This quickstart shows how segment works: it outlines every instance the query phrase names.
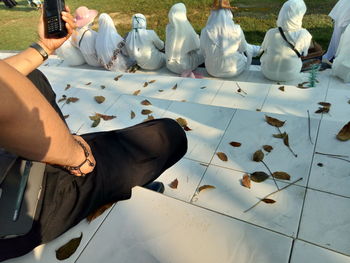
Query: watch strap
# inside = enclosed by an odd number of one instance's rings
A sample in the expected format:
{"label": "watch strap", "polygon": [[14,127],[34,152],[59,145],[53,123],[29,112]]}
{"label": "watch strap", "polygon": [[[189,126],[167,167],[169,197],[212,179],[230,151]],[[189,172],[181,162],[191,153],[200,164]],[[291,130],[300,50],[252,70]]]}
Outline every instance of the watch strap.
{"label": "watch strap", "polygon": [[34,49],[43,57],[43,61],[46,61],[44,60],[48,59],[48,55],[46,51],[37,43],[33,43],[29,46]]}

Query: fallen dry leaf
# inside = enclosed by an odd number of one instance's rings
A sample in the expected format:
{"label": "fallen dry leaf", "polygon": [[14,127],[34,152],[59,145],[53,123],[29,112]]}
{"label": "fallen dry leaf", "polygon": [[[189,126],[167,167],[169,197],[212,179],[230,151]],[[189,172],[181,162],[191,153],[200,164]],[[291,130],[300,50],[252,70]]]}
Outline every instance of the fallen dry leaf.
{"label": "fallen dry leaf", "polygon": [[93,128],[98,126],[101,120],[101,118],[100,118],[93,120],[93,122],[91,126],[92,128],[93,126]]}
{"label": "fallen dry leaf", "polygon": [[286,134],[283,139],[284,144],[289,147],[290,146],[289,143],[289,138],[288,134]]}
{"label": "fallen dry leaf", "polygon": [[67,96],[66,95],[62,95],[62,96],[58,101],[58,103],[66,100],[67,98]]}
{"label": "fallen dry leaf", "polygon": [[322,113],[329,113],[330,109],[331,108],[325,107],[319,107],[317,111],[316,109],[315,113],[319,114]]}
{"label": "fallen dry leaf", "polygon": [[205,89],[207,87],[205,86],[201,87],[199,88],[201,89]]}
{"label": "fallen dry leaf", "polygon": [[272,204],[276,202],[275,200],[267,198],[265,198],[261,200],[263,202],[268,204]]}
{"label": "fallen dry leaf", "polygon": [[67,90],[71,88],[71,85],[69,84],[67,84],[64,90]]}
{"label": "fallen dry leaf", "polygon": [[119,75],[113,79],[116,81],[117,81],[124,75],[122,74],[120,75]]}
{"label": "fallen dry leaf", "polygon": [[92,84],[92,82],[89,82],[84,85],[87,85],[88,86]]}
{"label": "fallen dry leaf", "polygon": [[65,119],[66,119],[71,115],[68,114],[63,116],[64,118]]}
{"label": "fallen dry leaf", "polygon": [[338,140],[342,141],[346,141],[350,139],[350,122],[348,122],[339,132],[336,137]]}
{"label": "fallen dry leaf", "polygon": [[180,117],[176,119],[176,120],[181,127],[184,127],[188,125],[186,119]]}
{"label": "fallen dry leaf", "polygon": [[178,185],[178,179],[176,179],[172,181],[169,185],[169,187],[173,189],[177,189]]}
{"label": "fallen dry leaf", "polygon": [[259,172],[255,172],[250,175],[250,179],[255,182],[259,183],[265,181],[267,178],[268,180],[269,175],[262,171],[257,171]]}
{"label": "fallen dry leaf", "polygon": [[272,172],[272,176],[277,179],[284,180],[290,180],[290,175],[288,173],[280,171],[278,171],[273,173]]}
{"label": "fallen dry leaf", "polygon": [[209,189],[214,189],[217,187],[210,185],[204,185],[198,188],[198,193],[199,193],[204,190]]}
{"label": "fallen dry leaf", "polygon": [[231,146],[235,147],[239,147],[242,145],[240,144],[242,143],[233,141],[229,143]]}
{"label": "fallen dry leaf", "polygon": [[86,217],[86,218],[88,222],[89,223],[90,223],[95,219],[101,215],[114,204],[113,202],[102,206],[92,213]]}
{"label": "fallen dry leaf", "polygon": [[148,82],[144,82],[143,87],[147,87],[149,83]]}
{"label": "fallen dry leaf", "polygon": [[134,111],[131,110],[130,117],[132,119],[134,119],[136,115],[134,112]]}
{"label": "fallen dry leaf", "polygon": [[76,97],[69,97],[68,99],[67,97],[66,104],[74,103],[78,101],[80,99]]}
{"label": "fallen dry leaf", "polygon": [[192,129],[187,126],[185,126],[182,128],[186,131],[191,131]]}
{"label": "fallen dry leaf", "polygon": [[141,91],[142,90],[135,90],[137,91],[133,92],[133,95],[137,96]]}
{"label": "fallen dry leaf", "polygon": [[108,115],[97,113],[96,112],[96,116],[98,116],[104,120],[105,121],[111,120],[117,117],[113,115]]}
{"label": "fallen dry leaf", "polygon": [[251,187],[251,183],[250,176],[248,174],[244,174],[241,180],[242,186],[246,187],[250,189]]}
{"label": "fallen dry leaf", "polygon": [[95,96],[94,98],[97,103],[100,104],[104,102],[105,101],[105,97],[103,96]]}
{"label": "fallen dry leaf", "polygon": [[142,115],[148,115],[152,113],[152,111],[147,109],[143,109],[141,112]]}
{"label": "fallen dry leaf", "polygon": [[325,102],[319,102],[318,104],[322,106],[330,108],[331,107],[331,103]]}
{"label": "fallen dry leaf", "polygon": [[263,161],[264,157],[264,153],[260,150],[257,150],[253,155],[253,161],[258,162],[259,162]]}
{"label": "fallen dry leaf", "polygon": [[73,255],[76,250],[79,246],[83,236],[83,232],[82,234],[81,232],[80,237],[74,238],[72,239],[64,245],[60,247],[60,248],[56,250],[56,258],[59,260],[64,260],[68,258],[72,255]]}
{"label": "fallen dry leaf", "polygon": [[263,149],[267,152],[271,152],[273,149],[273,147],[269,145],[263,145]]}
{"label": "fallen dry leaf", "polygon": [[105,89],[107,87],[105,85],[101,85],[100,87],[101,89]]}
{"label": "fallen dry leaf", "polygon": [[177,82],[173,87],[173,88],[171,89],[176,90],[178,85],[177,86]]}
{"label": "fallen dry leaf", "polygon": [[147,83],[151,84],[153,83],[156,82],[156,80],[152,80]]}
{"label": "fallen dry leaf", "polygon": [[280,86],[278,89],[284,92],[285,91],[285,87],[284,86]]}
{"label": "fallen dry leaf", "polygon": [[144,121],[149,121],[154,119],[154,116],[152,115],[148,115],[148,117],[143,121],[146,122]]}
{"label": "fallen dry leaf", "polygon": [[158,91],[158,92],[162,92],[165,91],[161,89],[159,90]]}
{"label": "fallen dry leaf", "polygon": [[226,154],[222,152],[217,152],[216,154],[220,160],[225,161],[225,162],[228,161],[228,158]]}
{"label": "fallen dry leaf", "polygon": [[151,105],[152,105],[152,103],[146,99],[142,101],[141,100],[141,104],[146,106]]}
{"label": "fallen dry leaf", "polygon": [[261,112],[261,109],[256,109],[256,111]]}
{"label": "fallen dry leaf", "polygon": [[304,89],[308,89],[309,87],[303,85],[310,83],[306,81],[306,82],[299,83],[297,86],[299,88]]}
{"label": "fallen dry leaf", "polygon": [[287,133],[285,132],[277,134],[273,134],[273,137],[276,138],[284,139],[287,135]]}
{"label": "fallen dry leaf", "polygon": [[281,121],[275,118],[265,115],[265,119],[267,122],[269,124],[276,127],[282,127],[284,125],[285,121]]}

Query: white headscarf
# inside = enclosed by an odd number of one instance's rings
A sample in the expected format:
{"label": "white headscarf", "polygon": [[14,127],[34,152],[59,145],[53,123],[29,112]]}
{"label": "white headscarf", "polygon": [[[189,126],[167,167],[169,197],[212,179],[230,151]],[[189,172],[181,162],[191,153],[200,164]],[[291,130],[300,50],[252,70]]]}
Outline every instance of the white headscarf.
{"label": "white headscarf", "polygon": [[99,29],[98,34],[96,38],[96,51],[99,58],[103,64],[107,65],[111,60],[113,56],[114,51],[118,48],[118,44],[124,40],[118,33],[116,29],[113,21],[111,17],[106,13],[102,13],[99,17]]}
{"label": "white headscarf", "polygon": [[128,51],[130,51],[129,53],[130,57],[135,58],[136,58],[141,55],[140,51],[142,50],[140,48],[144,43],[149,42],[145,40],[150,37],[147,30],[146,31],[147,24],[145,16],[142,14],[135,14],[132,18],[132,30],[128,35],[126,41],[126,46]]}
{"label": "white headscarf", "polygon": [[189,52],[200,48],[199,36],[198,36],[189,22],[186,15],[186,7],[182,2],[177,4],[173,5],[168,14],[169,19],[169,23],[166,29],[166,37],[165,52],[169,60],[174,60],[178,61],[183,54],[187,54]]}
{"label": "white headscarf", "polygon": [[307,9],[305,4],[303,0],[289,0],[284,3],[279,13],[277,22],[277,26],[282,28],[284,32],[288,33],[287,39],[292,42],[297,50],[304,55],[307,55],[307,53],[312,37],[310,33],[302,28],[302,23],[303,17]]}

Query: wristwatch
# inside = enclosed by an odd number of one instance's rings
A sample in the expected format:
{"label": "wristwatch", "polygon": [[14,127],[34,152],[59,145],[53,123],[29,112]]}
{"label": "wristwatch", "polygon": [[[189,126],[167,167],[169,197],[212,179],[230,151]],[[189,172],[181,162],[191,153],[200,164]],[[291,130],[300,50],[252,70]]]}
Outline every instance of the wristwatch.
{"label": "wristwatch", "polygon": [[43,61],[46,61],[44,60],[48,59],[48,55],[46,51],[37,43],[33,43],[29,46],[34,49],[43,57]]}

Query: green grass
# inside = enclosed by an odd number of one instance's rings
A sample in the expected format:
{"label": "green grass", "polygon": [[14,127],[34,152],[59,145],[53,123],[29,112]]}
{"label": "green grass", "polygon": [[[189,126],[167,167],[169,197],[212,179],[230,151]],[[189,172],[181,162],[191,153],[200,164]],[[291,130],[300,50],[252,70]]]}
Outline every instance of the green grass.
{"label": "green grass", "polygon": [[[148,28],[155,30],[164,41],[165,37],[165,28],[168,21],[168,12],[171,6],[180,1],[169,0],[73,0],[66,0],[66,2],[74,11],[78,6],[85,5],[92,9],[111,14],[114,20],[119,33],[124,36],[130,29],[131,25],[131,16],[136,13],[143,13],[147,18]],[[0,50],[21,50],[25,48],[32,42],[36,40],[37,23],[39,18],[39,12],[27,6],[27,0],[22,1],[16,1],[20,4],[12,9],[5,8],[2,2],[0,5],[0,33],[1,37],[0,46]],[[260,44],[264,37],[266,31],[270,28],[274,27],[278,12],[284,1],[280,0],[239,0],[230,2],[239,8],[234,15],[235,21],[240,24],[243,29],[248,42],[254,44]],[[327,15],[338,0],[305,0],[308,7],[308,11],[305,17],[303,26],[308,29],[318,43],[319,42],[326,50],[332,31],[332,26],[330,18]],[[188,17],[198,34],[205,25],[210,12],[210,7],[213,1],[211,0],[181,0],[186,5],[188,12]],[[98,29],[97,22],[93,28]]]}

